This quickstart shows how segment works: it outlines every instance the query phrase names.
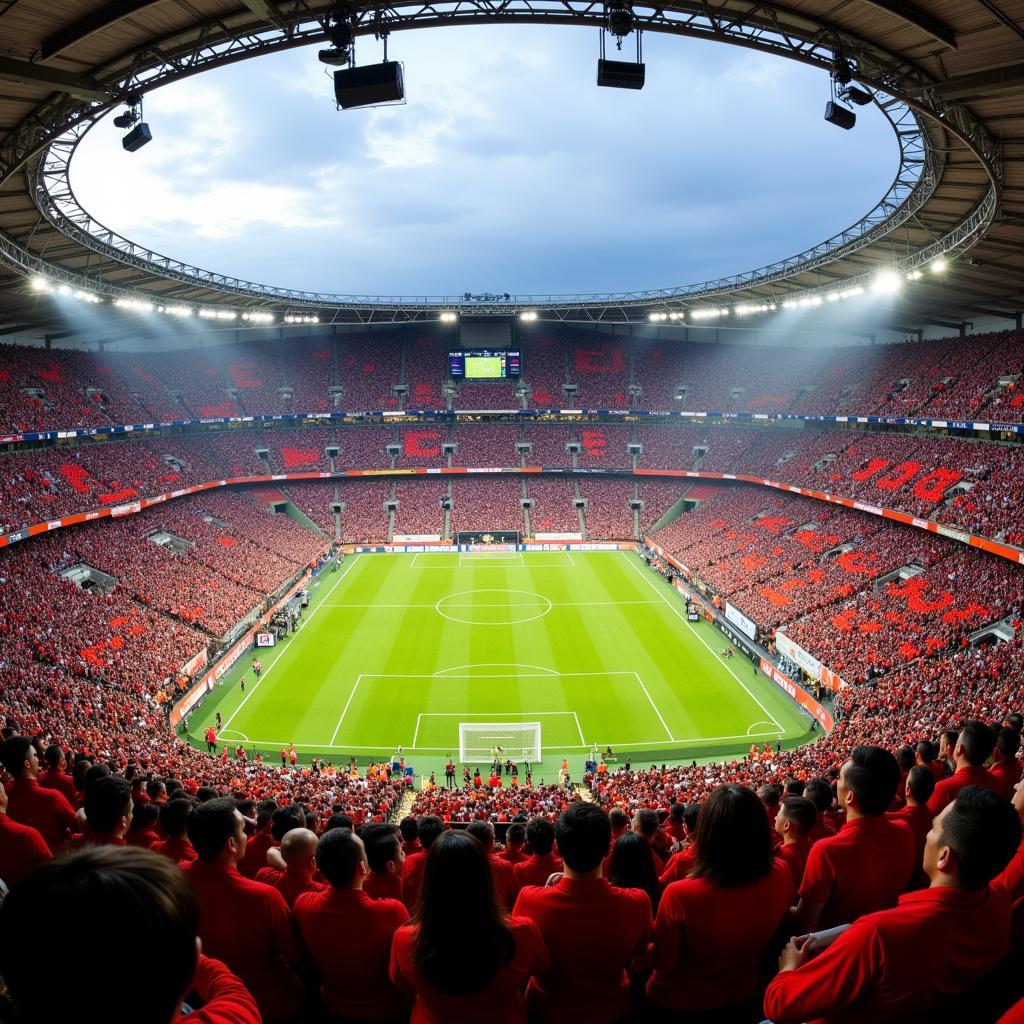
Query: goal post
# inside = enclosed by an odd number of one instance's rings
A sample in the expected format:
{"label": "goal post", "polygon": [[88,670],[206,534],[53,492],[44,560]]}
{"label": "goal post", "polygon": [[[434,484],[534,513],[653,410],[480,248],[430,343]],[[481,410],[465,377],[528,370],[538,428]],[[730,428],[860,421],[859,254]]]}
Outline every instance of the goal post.
{"label": "goal post", "polygon": [[464,764],[478,763],[490,763],[496,760],[535,763],[541,761],[541,724],[537,722],[496,723],[492,722],[459,722],[459,750],[460,762]]}

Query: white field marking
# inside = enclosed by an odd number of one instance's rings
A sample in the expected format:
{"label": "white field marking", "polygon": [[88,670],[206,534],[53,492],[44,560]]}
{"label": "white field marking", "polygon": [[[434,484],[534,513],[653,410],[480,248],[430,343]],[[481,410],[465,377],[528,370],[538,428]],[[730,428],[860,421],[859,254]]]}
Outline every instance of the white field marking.
{"label": "white field marking", "polygon": [[581,745],[587,745],[585,740],[577,713],[574,710],[572,713],[574,718],[581,743]]}
{"label": "white field marking", "polygon": [[[512,678],[549,678],[552,674],[552,670],[545,670],[541,673],[515,673],[482,675],[476,674],[444,675],[439,678],[493,679]],[[561,677],[624,676],[637,676],[634,671],[625,670],[621,671],[561,672],[553,673]],[[360,678],[391,678],[406,679],[410,678],[427,679],[435,679],[440,677],[436,674],[380,673],[363,673]],[[450,670],[443,670],[446,674]]]}
{"label": "white field marking", "polygon": [[422,717],[422,713],[417,715],[417,719],[412,743],[411,748],[416,750],[416,741],[417,741]]}
{"label": "white field marking", "polygon": [[363,676],[359,675],[352,687],[347,701],[339,718],[336,726],[331,738],[330,744],[334,744],[336,737],[349,708],[355,693]]}
{"label": "white field marking", "polygon": [[671,742],[676,742],[659,709],[649,693],[642,679],[638,673],[634,672],[634,676],[655,712],[658,718],[665,730]]}
{"label": "white field marking", "polygon": [[[335,608],[366,609],[436,609],[436,604],[424,603],[394,603],[388,604],[375,602],[362,604],[352,603],[333,603],[325,606]],[[661,602],[654,600],[613,601],[571,602],[549,602],[552,607],[571,607],[646,605],[655,605]],[[446,607],[465,608],[479,608],[538,607],[538,602],[510,602],[506,604],[481,604],[476,601],[466,603],[446,603]]]}
{"label": "white field marking", "polygon": [[350,564],[339,576],[324,599],[318,603],[311,613],[300,624],[287,647],[276,657],[272,663],[260,676],[241,701],[238,706],[225,722],[223,728],[228,727],[259,687],[271,673],[278,663],[294,646],[294,640],[322,608],[326,606],[326,597],[330,595],[356,564],[360,564],[357,559],[353,559]]}
{"label": "white field marking", "polygon": [[237,730],[229,729],[221,729],[219,734],[219,738],[220,737],[229,732],[239,737],[246,742],[251,742],[248,737],[244,733]]}
{"label": "white field marking", "polygon": [[[296,744],[296,749],[316,751],[325,750],[365,750],[394,752],[396,748],[394,744],[385,746],[360,744],[339,745],[325,744]],[[708,737],[677,738],[674,743],[681,747],[694,744],[736,740],[747,740],[760,737],[775,737],[777,732],[760,734]],[[635,748],[663,746],[666,741],[661,738],[657,740],[639,741],[632,739],[625,741],[611,741],[607,744],[627,752],[633,752]],[[569,751],[575,750],[590,751],[592,744],[542,747],[542,750]],[[283,745],[287,746],[290,741],[249,740],[250,744],[275,749]],[[423,753],[449,751],[451,747],[418,747],[414,749]],[[639,750],[639,761],[643,760],[643,750]]]}
{"label": "white field marking", "polygon": [[[432,674],[434,677],[443,676],[449,673],[465,668],[492,668],[490,667],[535,668],[540,672],[558,676],[559,672],[539,666],[516,663],[469,663],[471,664],[462,665],[440,670]],[[488,676],[482,676],[482,678],[488,678]]]}
{"label": "white field marking", "polygon": [[463,567],[467,564],[475,564],[478,557],[482,562],[494,561],[495,562],[514,562],[518,567],[524,564],[521,552],[513,552],[496,552],[489,554],[477,553],[475,557],[473,553],[459,552],[459,560],[458,567]]}
{"label": "white field marking", "polygon": [[[515,553],[510,552],[506,554],[518,554],[521,561],[503,565],[505,561],[512,562],[512,559],[490,558],[486,556],[479,557],[479,561],[474,561],[472,555],[466,556],[474,569],[489,568],[506,568],[559,569],[571,567],[575,568],[576,564],[571,552],[565,551],[557,552],[528,551]],[[459,552],[459,561],[454,565],[416,565],[417,559],[433,554],[442,557],[453,556],[456,552],[419,552],[414,554],[410,568],[421,570],[446,570],[467,567],[463,562],[464,552]],[[563,555],[567,561],[549,564],[526,561],[522,556],[555,555]],[[488,562],[495,563],[489,566]],[[611,551],[606,553],[618,553]]]}
{"label": "white field marking", "polygon": [[629,565],[655,590],[670,609],[705,647],[726,669],[748,695],[768,717],[774,725],[783,734],[785,730],[772,714],[754,694],[733,670],[713,649],[694,627],[686,619],[684,614],[666,596],[640,567],[632,560],[628,554],[623,553]]}
{"label": "white field marking", "polygon": [[771,723],[764,721],[760,721],[751,724],[748,729],[748,735],[763,735],[763,733],[752,733],[752,730],[759,726],[765,725],[770,727]]}
{"label": "white field marking", "polygon": [[[474,626],[502,626],[528,623],[547,615],[552,609],[553,603],[543,595],[509,588],[482,589],[453,593],[438,600],[434,606],[436,612],[445,619],[458,623]],[[542,603],[546,606],[535,614],[519,619],[503,620],[499,622],[479,622],[449,614],[440,606],[476,609],[491,608],[502,610],[512,607],[540,608]],[[514,602],[489,604],[472,601],[448,603],[450,599],[489,593],[494,594],[517,594],[536,599],[528,602]]]}
{"label": "white field marking", "polygon": [[[579,728],[579,721],[575,711],[552,711],[526,712],[519,710],[505,712],[481,712],[477,713],[463,712],[427,712],[418,714],[413,740],[409,749],[428,749],[416,747],[416,742],[420,728],[422,719],[434,717],[455,717],[461,719],[481,718],[488,719],[500,716],[530,715],[534,717],[547,716],[573,716],[582,742],[584,741],[582,732]],[[520,723],[513,722],[505,724],[515,725],[528,723]]]}

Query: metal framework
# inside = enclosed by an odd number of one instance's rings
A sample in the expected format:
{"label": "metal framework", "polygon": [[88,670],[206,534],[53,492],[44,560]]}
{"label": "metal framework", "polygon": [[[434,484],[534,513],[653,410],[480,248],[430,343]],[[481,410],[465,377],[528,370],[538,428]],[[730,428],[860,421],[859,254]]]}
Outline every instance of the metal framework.
{"label": "metal framework", "polygon": [[[913,64],[869,42],[799,12],[763,2],[711,9],[700,3],[680,2],[668,7],[633,7],[638,29],[721,41],[786,57],[830,72],[838,58],[847,62],[857,80],[875,90],[876,104],[892,125],[900,148],[900,169],[884,198],[856,224],[802,253],[755,270],[692,285],[635,292],[511,296],[504,301],[465,302],[463,296],[400,296],[346,295],[277,288],[192,267],[131,242],[94,220],[77,202],[68,179],[69,162],[81,138],[130,90],[146,92],[206,69],[324,39],[328,4],[281,3],[276,26],[255,19],[250,12],[208,22],[119,58],[93,73],[93,81],[111,96],[107,103],[55,94],[5,137],[0,147],[0,184],[27,163],[31,195],[42,214],[68,237],[93,251],[156,276],[241,299],[241,305],[293,305],[297,311],[313,309],[341,322],[433,318],[440,308],[479,314],[541,308],[554,316],[601,320],[639,320],[640,307],[687,309],[700,302],[774,283],[828,264],[882,239],[914,217],[934,191],[943,170],[948,139],[953,136],[974,155],[989,179],[988,195],[947,236],[944,251],[967,248],[984,233],[996,211],[1002,183],[999,144],[965,106],[944,99],[932,80]],[[414,28],[492,22],[601,26],[605,18],[604,4],[575,0],[456,0],[439,4],[418,2],[364,10],[355,14],[357,35],[382,34]],[[8,238],[2,238],[0,252],[10,265],[109,295],[128,293],[96,279],[55,269]],[[911,254],[901,263],[912,268],[934,245]]]}

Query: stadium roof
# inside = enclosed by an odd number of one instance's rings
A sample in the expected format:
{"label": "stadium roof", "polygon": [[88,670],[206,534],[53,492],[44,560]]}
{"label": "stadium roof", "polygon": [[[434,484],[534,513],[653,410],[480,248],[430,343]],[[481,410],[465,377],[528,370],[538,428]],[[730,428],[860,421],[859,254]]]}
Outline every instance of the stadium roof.
{"label": "stadium roof", "polygon": [[[970,5],[954,0],[795,0],[787,5],[730,0],[712,9],[696,1],[632,9],[643,30],[707,38],[774,53],[828,70],[845,60],[892,121],[903,151],[901,181],[864,221],[817,248],[766,268],[737,267],[736,277],[673,291],[583,296],[496,296],[464,312],[494,316],[529,307],[566,320],[644,322],[652,311],[691,310],[716,302],[762,304],[798,297],[813,288],[841,287],[893,264],[908,271],[946,252],[952,257],[946,274],[926,275],[879,311],[878,328],[950,327],[984,317],[1019,317],[1024,295],[1024,0],[984,0]],[[128,91],[149,89],[213,67],[278,50],[322,41],[335,3],[256,0],[113,0],[0,0],[0,289],[0,333],[8,337],[24,330],[59,337],[77,333],[76,319],[29,290],[27,276],[41,273],[110,295],[142,293],[163,302],[321,313],[321,321],[353,322],[436,319],[439,302],[422,308],[399,297],[311,295],[240,281],[175,262],[174,253],[155,254],[108,231],[77,205],[65,172],[78,139],[102,115],[121,106]],[[577,0],[468,0],[428,3],[418,0],[377,7],[351,3],[357,34],[483,22],[602,25],[605,8]]]}

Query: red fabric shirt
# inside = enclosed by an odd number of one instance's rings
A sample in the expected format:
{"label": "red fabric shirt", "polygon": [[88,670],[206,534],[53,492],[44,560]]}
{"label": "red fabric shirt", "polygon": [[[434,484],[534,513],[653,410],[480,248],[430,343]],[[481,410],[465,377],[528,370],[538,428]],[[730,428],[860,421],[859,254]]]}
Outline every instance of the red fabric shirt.
{"label": "red fabric shirt", "polygon": [[301,953],[288,908],[281,893],[271,886],[244,878],[235,868],[195,860],[186,870],[200,901],[201,911],[199,934],[205,951],[216,958],[221,959],[240,977],[254,997],[263,1015],[270,1018],[286,1017],[297,1011],[303,1000],[302,984],[288,966],[299,961]]}
{"label": "red fabric shirt", "polygon": [[516,867],[503,858],[497,853],[492,853],[489,857],[498,894],[506,910],[511,911],[520,887],[516,877]]}
{"label": "red fabric shirt", "polygon": [[865,914],[895,906],[899,896],[910,884],[916,865],[916,849],[913,833],[905,822],[887,819],[883,816],[866,816],[849,821],[840,832],[813,845],[807,860],[799,896],[807,902],[825,904],[816,927],[820,929],[848,923]]}
{"label": "red fabric shirt", "polygon": [[261,1024],[261,1018],[256,1002],[241,981],[221,962],[205,956],[200,956],[194,983],[195,988],[205,1003],[203,1008],[175,1019],[182,1024]]}
{"label": "red fabric shirt", "polygon": [[507,847],[501,852],[500,856],[514,866],[524,862],[528,859],[527,854],[520,848],[514,849]]}
{"label": "red fabric shirt", "polygon": [[311,879],[286,871],[282,871],[268,866],[257,872],[256,880],[265,884],[273,886],[281,893],[290,909],[294,908],[296,900],[305,893],[322,891],[326,885]]}
{"label": "red fabric shirt", "polygon": [[647,993],[654,1002],[681,1012],[702,1010],[736,1003],[750,997],[756,991],[758,959],[775,932],[791,902],[794,887],[789,865],[776,858],[768,875],[752,884],[733,888],[716,887],[700,877],[681,880],[668,886],[663,894],[657,916],[651,957],[654,969],[647,986]]}
{"label": "red fabric shirt", "polygon": [[377,900],[390,899],[402,902],[403,888],[403,876],[391,872],[379,873],[372,872],[364,879],[363,891],[372,899]]}
{"label": "red fabric shirt", "polygon": [[10,784],[7,790],[9,799],[7,813],[13,820],[36,829],[50,848],[55,850],[66,844],[73,833],[77,831],[77,821],[74,808],[58,790],[42,788],[35,779],[21,778]]}
{"label": "red fabric shirt", "polygon": [[268,850],[275,845],[273,838],[269,833],[258,832],[247,839],[245,854],[238,866],[238,872],[245,877],[254,879],[258,871],[268,866],[266,855]]}
{"label": "red fabric shirt", "polygon": [[663,888],[671,883],[685,878],[694,865],[696,852],[694,844],[691,844],[670,857],[659,880]]}
{"label": "red fabric shirt", "polygon": [[906,805],[899,810],[887,813],[886,817],[890,819],[904,821],[910,828],[915,840],[915,859],[914,884],[919,887],[927,887],[929,883],[923,871],[923,854],[927,836],[933,820],[933,816],[927,805],[916,806]]}
{"label": "red fabric shirt", "polygon": [[1022,841],[1016,853],[1011,859],[1008,864],[995,881],[1007,889],[1015,902],[1024,897],[1024,841]]}
{"label": "red fabric shirt", "polygon": [[197,855],[188,837],[170,837],[164,840],[154,843],[150,850],[161,854],[179,863],[195,861]]}
{"label": "red fabric shirt", "polygon": [[996,791],[1009,800],[1013,795],[1014,788],[1022,776],[1022,765],[1015,759],[995,763],[988,771],[996,782],[997,786]]}
{"label": "red fabric shirt", "polygon": [[958,769],[953,776],[938,782],[928,803],[928,808],[933,817],[938,815],[944,807],[953,802],[961,789],[974,784],[1000,793],[1000,782],[985,767],[968,765]]}
{"label": "red fabric shirt", "polygon": [[[439,991],[420,974],[413,961],[417,926],[405,925],[396,932],[392,944],[389,974],[396,987],[415,998],[410,1024],[526,1024],[525,1004],[521,990],[531,975],[541,974],[548,969],[549,955],[538,929],[532,921],[512,917],[509,921],[515,942],[514,953],[509,963],[500,967],[488,985],[478,992],[453,994]],[[471,960],[465,964],[466,970],[473,971],[473,964]]]}
{"label": "red fabric shirt", "polygon": [[323,999],[330,1012],[352,1018],[388,1020],[402,1017],[409,1011],[410,999],[395,988],[388,976],[391,942],[396,930],[409,919],[405,906],[397,900],[373,900],[364,891],[329,888],[318,892],[304,894],[295,903],[295,916],[301,935],[321,970]]}
{"label": "red fabric shirt", "polygon": [[776,854],[789,865],[794,881],[794,891],[799,890],[802,882],[807,860],[813,844],[809,836],[792,843],[784,843],[776,848]]}
{"label": "red fabric shirt", "polygon": [[[551,955],[549,968],[531,980],[526,997],[531,1021],[549,1024],[600,1024],[626,1018],[630,1007],[627,968],[633,958],[644,951],[653,929],[650,900],[643,891],[613,887],[605,878],[581,879],[563,877],[555,887],[526,887],[519,894],[513,915],[535,921]],[[582,950],[580,941],[583,936],[598,937]]]}
{"label": "red fabric shirt", "polygon": [[545,855],[531,855],[523,862],[514,866],[515,882],[519,890],[528,886],[544,886],[548,878],[552,873],[561,872],[563,868],[562,859],[552,853]]}
{"label": "red fabric shirt", "polygon": [[946,888],[925,889],[901,896],[897,907],[868,915],[855,922],[832,946],[796,970],[778,974],[767,989],[764,1010],[775,1024],[796,1024],[810,1020],[815,1024],[880,1024],[922,1014],[950,996],[963,991],[995,965],[1009,949],[1011,907],[1008,892],[997,886],[978,892]]}
{"label": "red fabric shirt", "polygon": [[1024,998],[1008,1010],[999,1020],[996,1024],[1024,1024]]}
{"label": "red fabric shirt", "polygon": [[48,768],[39,776],[39,784],[44,788],[56,790],[62,794],[72,806],[77,806],[79,796],[75,787],[72,777],[56,768]]}
{"label": "red fabric shirt", "polygon": [[407,908],[414,909],[417,902],[426,858],[428,851],[419,849],[408,855],[405,862],[402,880],[402,901]]}
{"label": "red fabric shirt", "polygon": [[37,865],[51,858],[52,854],[49,847],[39,832],[30,826],[13,821],[7,814],[0,813],[0,879],[10,887],[22,879]]}

